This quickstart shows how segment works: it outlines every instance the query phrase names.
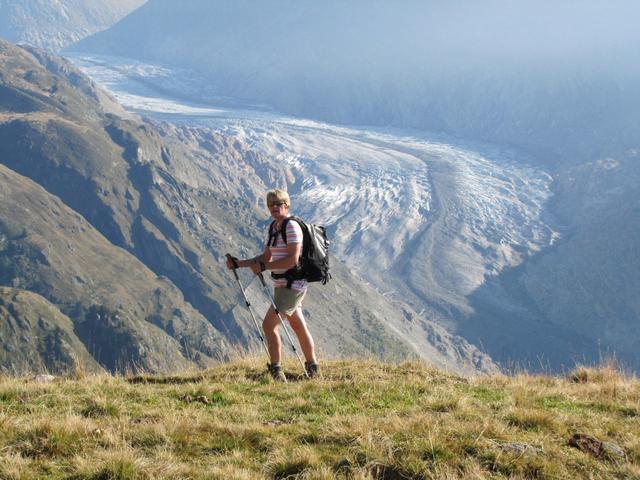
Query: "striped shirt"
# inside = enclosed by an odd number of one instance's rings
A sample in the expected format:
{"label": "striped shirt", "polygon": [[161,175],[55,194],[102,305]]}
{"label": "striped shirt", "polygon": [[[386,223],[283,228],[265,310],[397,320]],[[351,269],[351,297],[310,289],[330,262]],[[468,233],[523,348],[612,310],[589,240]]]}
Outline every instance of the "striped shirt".
{"label": "striped shirt", "polygon": [[[285,244],[280,233],[280,225],[273,227],[277,230],[276,239],[276,245],[275,247],[268,243],[268,245],[271,257],[271,261],[275,261],[280,260],[288,256],[287,245],[302,243],[303,241],[303,232],[297,221],[288,221],[287,224],[286,231],[287,243]],[[307,281],[303,279],[294,281],[291,288],[297,291],[305,291],[307,288]],[[287,279],[281,278],[283,279],[272,279],[275,287],[286,287],[287,283]],[[287,270],[273,270],[274,273],[280,274],[285,272]],[[266,241],[269,242],[269,236]]]}

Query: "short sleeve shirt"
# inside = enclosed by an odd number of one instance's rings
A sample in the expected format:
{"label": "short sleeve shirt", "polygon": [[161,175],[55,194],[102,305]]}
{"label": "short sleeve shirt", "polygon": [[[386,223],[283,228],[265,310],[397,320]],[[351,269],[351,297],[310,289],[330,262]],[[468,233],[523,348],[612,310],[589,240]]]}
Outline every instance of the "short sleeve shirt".
{"label": "short sleeve shirt", "polygon": [[[285,244],[280,233],[280,228],[278,225],[275,242],[276,246],[272,246],[273,242],[268,245],[271,256],[271,261],[276,261],[288,257],[287,245],[301,243],[303,242],[303,232],[297,221],[288,221],[287,224],[286,231],[287,243]],[[307,281],[303,279],[304,280],[295,280],[292,284],[291,289],[298,291],[303,291],[307,289]],[[276,287],[286,287],[287,283],[287,279],[281,278],[283,279],[273,279],[274,285]],[[273,270],[274,273],[280,274],[285,272],[287,270]],[[269,242],[268,237],[266,242]]]}

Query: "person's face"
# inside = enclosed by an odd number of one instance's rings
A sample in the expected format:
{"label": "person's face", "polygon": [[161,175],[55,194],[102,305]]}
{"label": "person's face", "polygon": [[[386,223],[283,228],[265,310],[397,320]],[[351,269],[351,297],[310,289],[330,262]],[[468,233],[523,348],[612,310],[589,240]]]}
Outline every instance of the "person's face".
{"label": "person's face", "polygon": [[288,215],[289,208],[284,201],[273,198],[268,198],[268,208],[272,217],[276,220],[280,220],[284,218]]}

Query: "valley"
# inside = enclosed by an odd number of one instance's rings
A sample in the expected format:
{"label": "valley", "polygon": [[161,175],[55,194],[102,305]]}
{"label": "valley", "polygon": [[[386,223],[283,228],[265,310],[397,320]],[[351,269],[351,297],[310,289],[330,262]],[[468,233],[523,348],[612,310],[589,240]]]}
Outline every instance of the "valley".
{"label": "valley", "polygon": [[[202,146],[216,135],[223,135],[242,148],[245,162],[266,163],[271,167],[255,170],[265,186],[287,187],[292,195],[295,214],[328,227],[333,243],[333,254],[382,296],[394,302],[411,322],[394,326],[406,339],[423,346],[433,324],[442,326],[452,334],[476,312],[468,298],[490,278],[519,265],[557,240],[558,235],[544,207],[551,197],[551,175],[518,150],[462,140],[446,135],[403,130],[343,126],[279,115],[273,111],[193,103],[198,91],[179,79],[192,78],[163,66],[149,65],[115,57],[83,56],[71,58],[88,76],[111,92],[126,109],[157,124],[159,129],[172,130]],[[230,184],[227,193],[251,199],[258,209],[264,208],[261,195],[240,172],[226,172],[239,180]],[[283,173],[274,177],[273,170]]]}

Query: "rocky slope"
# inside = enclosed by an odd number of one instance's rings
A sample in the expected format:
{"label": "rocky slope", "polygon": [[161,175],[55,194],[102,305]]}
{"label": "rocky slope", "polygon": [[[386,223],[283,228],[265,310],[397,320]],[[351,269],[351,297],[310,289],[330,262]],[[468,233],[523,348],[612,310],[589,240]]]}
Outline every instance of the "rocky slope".
{"label": "rocky slope", "polygon": [[[42,364],[64,370],[76,364],[69,351],[64,358],[56,358],[56,351],[65,349],[65,344],[71,344],[73,352],[80,352],[77,361],[82,368],[92,368],[97,362],[111,370],[139,369],[155,371],[166,371],[191,365],[192,360],[201,365],[224,358],[230,349],[221,333],[187,303],[174,285],[156,275],[133,257],[109,242],[82,217],[30,179],[0,165],[1,188],[0,193],[1,284],[33,293],[34,302],[24,302],[15,315],[1,318],[4,332],[12,334],[3,337],[3,350],[11,348],[13,353],[1,367],[7,370],[37,368]],[[33,319],[56,326],[64,334],[56,337],[40,336],[31,327]],[[37,355],[29,356],[29,345],[37,345]],[[10,346],[18,338],[26,341],[24,346]],[[73,328],[69,324],[69,318],[73,319]],[[92,354],[88,359],[85,350]]]}
{"label": "rocky slope", "polygon": [[[288,169],[274,166],[267,157],[254,154],[238,139],[218,133],[203,137],[187,129],[155,125],[116,115],[117,105],[65,61],[37,50],[19,48],[0,40],[0,60],[2,76],[0,103],[0,158],[2,166],[2,285],[37,293],[71,320],[76,337],[100,365],[111,370],[140,369],[163,371],[210,363],[246,348],[256,348],[257,342],[245,308],[238,308],[238,292],[232,277],[221,264],[225,252],[256,252],[262,241],[262,229],[268,224],[260,198],[269,186],[286,184]],[[360,281],[337,262],[338,280],[309,299],[308,306],[321,352],[327,355],[372,355],[388,358],[421,357],[460,371],[493,370],[493,363],[474,348],[433,325],[431,337],[424,334],[414,344],[399,330],[412,315],[384,299],[370,300],[378,295],[372,287],[359,286],[357,298],[345,286]],[[29,359],[17,358],[10,368],[23,368]],[[40,365],[46,355],[42,352],[31,364]]]}
{"label": "rocky slope", "polygon": [[42,297],[32,292],[14,288],[0,287],[0,327],[3,340],[0,350],[0,370],[14,374],[23,374],[34,370],[51,372],[66,371],[71,366],[77,366],[86,371],[99,372],[103,370],[86,349],[85,345],[75,335],[72,321],[55,306]]}
{"label": "rocky slope", "polygon": [[110,27],[126,15],[143,4],[146,0],[62,0],[53,2],[48,0],[4,0],[0,5],[0,36],[17,43],[23,43],[56,51],[85,37]]}

